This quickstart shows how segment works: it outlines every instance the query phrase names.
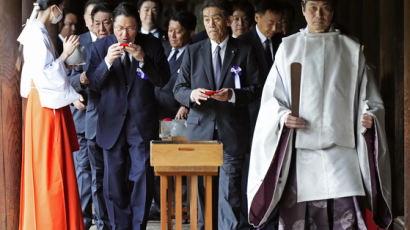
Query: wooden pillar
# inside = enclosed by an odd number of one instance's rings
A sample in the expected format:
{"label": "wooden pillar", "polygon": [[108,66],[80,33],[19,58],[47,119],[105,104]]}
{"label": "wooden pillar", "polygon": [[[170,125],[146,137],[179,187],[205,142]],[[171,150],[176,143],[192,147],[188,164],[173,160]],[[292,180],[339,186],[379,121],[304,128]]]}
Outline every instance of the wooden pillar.
{"label": "wooden pillar", "polygon": [[404,142],[405,174],[405,193],[404,203],[405,215],[405,229],[410,229],[410,0],[404,0],[404,26],[403,24],[404,32],[404,85],[403,83],[404,91]]}
{"label": "wooden pillar", "polygon": [[18,72],[16,71],[15,64],[18,52],[16,40],[21,30],[22,21],[21,18],[22,6],[21,1],[0,1],[0,24],[5,26],[0,27],[1,40],[0,45],[0,127],[0,229],[9,230],[14,230],[18,229],[19,217],[19,201],[21,162],[22,142],[22,127],[21,104],[21,99],[19,91],[20,77]]}

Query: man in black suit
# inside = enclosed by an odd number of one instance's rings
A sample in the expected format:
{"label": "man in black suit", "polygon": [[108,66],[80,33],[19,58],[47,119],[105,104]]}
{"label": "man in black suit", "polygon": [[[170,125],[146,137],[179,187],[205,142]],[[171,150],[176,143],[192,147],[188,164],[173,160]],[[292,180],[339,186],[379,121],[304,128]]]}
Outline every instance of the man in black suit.
{"label": "man in black suit", "polygon": [[[257,24],[249,31],[240,36],[239,39],[247,42],[251,44],[256,54],[256,58],[260,73],[260,78],[262,81],[261,87],[258,91],[258,99],[248,106],[250,121],[251,134],[253,135],[253,133],[260,105],[260,98],[263,85],[273,64],[275,54],[280,42],[281,36],[281,32],[282,6],[277,2],[270,0],[262,0],[257,3],[254,17]],[[242,216],[242,221],[247,223],[247,197],[245,193],[247,188],[247,179],[250,156],[248,152],[245,157],[243,168],[243,174],[242,183],[241,183],[243,195],[242,200],[243,205]]]}
{"label": "man in black suit", "polygon": [[140,33],[145,34],[150,34],[157,38],[161,39],[162,40],[167,40],[167,33],[159,28],[159,17],[161,13],[162,9],[162,5],[161,0],[139,0],[137,4],[139,16],[140,16],[141,24]]}
{"label": "man in black suit", "polygon": [[[228,29],[231,12],[230,4],[226,1],[210,0],[204,2],[202,9],[204,25],[210,39],[207,39],[189,46],[185,51],[184,57],[180,69],[180,74],[175,84],[174,91],[175,98],[183,105],[191,109],[187,121],[187,140],[220,140],[223,144],[223,165],[219,171],[219,179],[212,188],[219,188],[212,194],[219,194],[212,207],[217,207],[217,211],[213,211],[214,217],[218,218],[217,226],[214,218],[214,229],[236,229],[240,226],[239,217],[241,198],[241,191],[240,187],[242,162],[244,154],[249,151],[250,144],[249,119],[246,106],[256,98],[256,86],[260,84],[258,67],[252,47],[243,42],[229,36]],[[203,203],[202,188],[199,188],[199,225],[203,219]],[[210,91],[216,91],[216,93],[210,96]]]}
{"label": "man in black suit", "polygon": [[104,163],[104,179],[103,190],[110,222],[113,230],[120,229],[129,229],[138,230],[146,228],[147,213],[151,203],[152,195],[152,170],[149,164],[150,140],[158,139],[158,130],[157,111],[154,90],[154,86],[163,86],[168,82],[170,74],[168,64],[160,40],[152,37],[138,33],[138,20],[137,11],[132,4],[124,2],[118,5],[113,12],[114,26],[114,34],[96,41],[91,49],[90,65],[87,74],[90,82],[89,87],[100,94],[98,109],[98,118],[96,136],[97,144],[103,149]]}

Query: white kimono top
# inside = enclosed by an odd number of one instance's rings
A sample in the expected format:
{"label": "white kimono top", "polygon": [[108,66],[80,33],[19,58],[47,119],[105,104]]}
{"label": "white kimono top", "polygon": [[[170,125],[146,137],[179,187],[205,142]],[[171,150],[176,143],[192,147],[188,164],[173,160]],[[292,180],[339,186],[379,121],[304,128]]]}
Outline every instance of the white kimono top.
{"label": "white kimono top", "polygon": [[[284,38],[275,56],[275,62],[268,76],[263,90],[260,109],[254,133],[252,146],[247,189],[248,203],[248,211],[251,211],[251,205],[256,194],[260,189],[278,149],[282,148],[279,142],[284,129],[284,117],[291,112],[291,95],[290,66],[294,61],[302,64],[299,115],[307,121],[307,128],[296,131],[295,146],[296,150],[297,198],[298,202],[364,195],[371,194],[370,169],[365,140],[363,135],[367,130],[360,125],[360,115],[367,113],[373,116],[376,129],[378,166],[377,170],[383,171],[385,175],[379,175],[384,198],[390,208],[390,163],[388,154],[384,129],[384,107],[379,94],[368,69],[365,64],[365,59],[358,43],[338,31],[318,34],[310,34],[306,28],[295,34]],[[266,184],[262,186],[273,186],[274,190],[269,209],[261,222],[263,223],[279,201],[285,186],[290,165],[294,130],[291,130],[287,141],[283,162],[279,167],[280,174],[276,183],[271,185]]]}
{"label": "white kimono top", "polygon": [[31,88],[31,81],[33,81],[39,93],[40,100],[42,107],[46,107],[52,109],[57,109],[65,106],[79,99],[79,95],[69,83],[67,75],[68,71],[60,58],[57,58],[57,54],[46,29],[45,25],[40,21],[35,19],[26,26],[18,40],[23,46],[24,63],[21,76],[21,88],[20,90],[21,96],[27,98]]}

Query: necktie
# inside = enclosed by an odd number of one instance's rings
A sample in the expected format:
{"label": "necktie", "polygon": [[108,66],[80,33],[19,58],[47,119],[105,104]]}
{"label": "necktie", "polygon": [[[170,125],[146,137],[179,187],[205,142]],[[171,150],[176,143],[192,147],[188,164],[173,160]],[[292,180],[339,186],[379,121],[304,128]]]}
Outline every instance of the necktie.
{"label": "necktie", "polygon": [[215,84],[217,89],[218,89],[220,81],[221,76],[221,66],[222,66],[220,54],[220,46],[217,46],[213,57],[213,62],[214,78]]}
{"label": "necktie", "polygon": [[169,61],[169,65],[170,69],[174,69],[173,68],[176,62],[178,53],[179,53],[179,50],[177,49],[175,49],[174,53],[170,59]]}
{"label": "necktie", "polygon": [[265,43],[265,54],[266,58],[269,68],[272,66],[273,62],[272,54],[271,49],[271,41],[270,39],[266,39],[264,43]]}
{"label": "necktie", "polygon": [[121,63],[124,70],[125,76],[126,74],[126,79],[127,79],[129,74],[130,68],[130,61],[129,57],[128,52],[123,51],[125,52],[124,53],[121,59]]}

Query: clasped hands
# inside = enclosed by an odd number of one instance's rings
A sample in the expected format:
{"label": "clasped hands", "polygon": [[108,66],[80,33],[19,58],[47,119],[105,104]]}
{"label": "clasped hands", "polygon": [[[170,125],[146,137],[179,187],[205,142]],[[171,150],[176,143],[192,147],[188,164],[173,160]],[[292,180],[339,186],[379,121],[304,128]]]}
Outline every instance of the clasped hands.
{"label": "clasped hands", "polygon": [[134,58],[140,62],[142,62],[144,59],[145,54],[141,46],[131,43],[124,47],[119,44],[121,43],[115,43],[109,47],[105,59],[105,61],[112,65],[116,59],[121,57],[125,51],[132,55]]}
{"label": "clasped hands", "polygon": [[196,104],[201,105],[201,101],[206,101],[211,98],[216,100],[224,102],[225,101],[229,101],[232,97],[232,92],[230,89],[226,88],[221,89],[216,91],[216,93],[212,95],[208,95],[204,93],[212,90],[210,90],[202,88],[197,88],[191,92],[191,97]]}
{"label": "clasped hands", "polygon": [[[288,128],[300,129],[304,129],[306,126],[306,121],[302,118],[293,116],[289,114],[285,116],[285,126]],[[368,129],[372,127],[374,122],[373,118],[371,115],[367,114],[363,114],[361,117],[361,124],[363,127]]]}

